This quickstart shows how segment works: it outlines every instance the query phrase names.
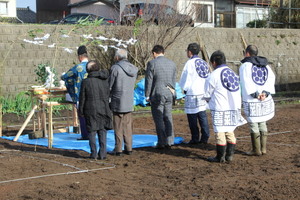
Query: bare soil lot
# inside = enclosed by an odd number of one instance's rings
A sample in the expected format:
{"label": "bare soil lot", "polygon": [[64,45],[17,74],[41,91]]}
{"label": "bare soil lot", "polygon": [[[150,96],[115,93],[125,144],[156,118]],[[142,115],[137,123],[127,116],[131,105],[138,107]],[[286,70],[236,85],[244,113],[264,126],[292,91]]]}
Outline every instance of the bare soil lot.
{"label": "bare soil lot", "polygon": [[[126,155],[119,157],[109,155],[107,161],[93,161],[86,158],[90,155],[86,152],[57,149],[50,149],[32,145],[28,145],[0,139],[0,199],[6,200],[27,199],[54,199],[95,200],[152,199],[174,199],[183,200],[187,199],[216,200],[226,199],[230,200],[239,199],[267,200],[282,199],[300,199],[300,103],[290,105],[276,105],[276,116],[268,122],[269,133],[268,142],[268,154],[260,157],[251,157],[243,154],[250,150],[251,144],[249,134],[249,127],[245,125],[237,129],[235,133],[238,139],[236,152],[233,163],[227,164],[211,163],[206,161],[207,157],[215,155],[215,148],[214,135],[212,129],[209,144],[201,144],[193,145],[183,144],[175,146],[167,150],[160,150],[149,147],[145,148],[135,149],[131,156]],[[155,134],[154,123],[150,114],[134,116],[134,134]],[[175,135],[182,137],[189,142],[190,136],[186,114],[174,114]],[[211,124],[210,113],[209,118]]]}

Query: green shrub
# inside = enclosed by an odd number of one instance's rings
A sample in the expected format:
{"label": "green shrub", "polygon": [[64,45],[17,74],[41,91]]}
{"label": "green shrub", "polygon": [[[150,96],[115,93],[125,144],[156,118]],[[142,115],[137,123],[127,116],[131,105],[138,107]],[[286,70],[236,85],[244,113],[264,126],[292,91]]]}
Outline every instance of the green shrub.
{"label": "green shrub", "polygon": [[[249,28],[267,28],[265,27],[267,27],[267,21],[265,20],[253,20],[249,22],[245,25]],[[255,27],[255,23],[256,23],[256,27]]]}

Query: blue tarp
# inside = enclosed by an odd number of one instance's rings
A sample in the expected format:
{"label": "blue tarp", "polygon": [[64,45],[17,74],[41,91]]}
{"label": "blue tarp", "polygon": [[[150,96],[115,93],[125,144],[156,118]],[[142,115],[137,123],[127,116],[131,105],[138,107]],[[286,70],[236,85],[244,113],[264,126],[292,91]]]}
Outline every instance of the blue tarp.
{"label": "blue tarp", "polygon": [[[76,140],[82,136],[80,134],[68,133],[55,133],[53,139],[53,148],[67,149],[74,150],[82,150],[90,153],[90,149],[88,140]],[[133,148],[148,147],[155,146],[157,142],[157,136],[155,135],[133,135]],[[46,138],[33,139],[29,139],[28,135],[21,135],[17,141],[18,142],[28,144],[44,146],[48,146],[48,139]],[[114,148],[115,142],[114,136],[114,132],[115,131],[111,130],[107,132],[107,150],[108,152],[112,152]],[[183,142],[184,139],[181,137],[176,137],[175,140],[175,144],[179,144]],[[9,140],[13,140],[15,136],[9,136],[11,137],[4,136],[1,138]]]}
{"label": "blue tarp", "polygon": [[[146,101],[145,92],[144,94],[145,88],[145,79],[143,78],[138,82],[134,91],[134,105],[146,106],[149,103]],[[182,93],[182,90],[178,83],[177,82],[175,87],[176,93],[176,99],[180,99],[186,96]]]}

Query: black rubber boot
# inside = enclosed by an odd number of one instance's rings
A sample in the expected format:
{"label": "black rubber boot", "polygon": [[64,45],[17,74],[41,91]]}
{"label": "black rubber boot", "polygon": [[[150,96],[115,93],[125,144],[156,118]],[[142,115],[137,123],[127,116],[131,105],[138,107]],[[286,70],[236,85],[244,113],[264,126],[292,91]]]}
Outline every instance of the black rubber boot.
{"label": "black rubber boot", "polygon": [[216,149],[217,153],[216,157],[209,157],[208,160],[210,162],[218,162],[223,163],[225,162],[225,158],[226,144],[225,146],[217,145],[216,144]]}
{"label": "black rubber boot", "polygon": [[233,160],[233,156],[235,149],[235,144],[229,143],[227,143],[226,154],[225,159],[226,161],[231,162]]}

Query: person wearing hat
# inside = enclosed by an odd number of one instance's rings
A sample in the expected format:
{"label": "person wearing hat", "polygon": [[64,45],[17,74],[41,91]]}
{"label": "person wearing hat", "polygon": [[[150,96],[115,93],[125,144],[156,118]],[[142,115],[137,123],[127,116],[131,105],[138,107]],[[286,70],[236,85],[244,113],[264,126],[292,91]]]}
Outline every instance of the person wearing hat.
{"label": "person wearing hat", "polygon": [[[65,83],[67,90],[70,95],[72,102],[78,106],[79,102],[80,89],[83,78],[84,80],[87,76],[86,65],[88,62],[88,56],[86,46],[80,46],[77,51],[78,59],[80,63],[80,64],[76,65],[70,69],[64,74],[61,77],[61,79],[66,82]],[[88,133],[86,129],[86,126],[84,117],[79,116],[80,127],[81,133],[81,140],[88,140]]]}

